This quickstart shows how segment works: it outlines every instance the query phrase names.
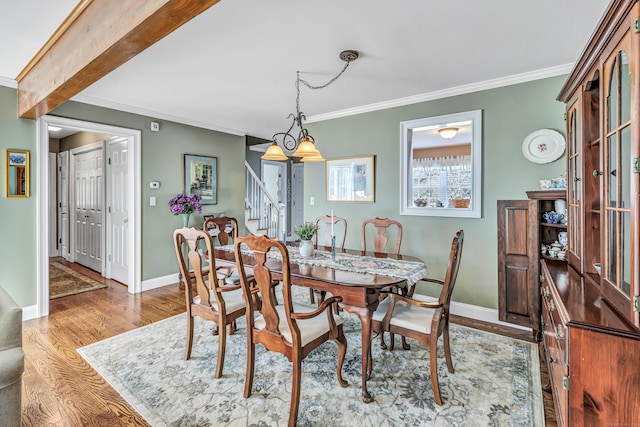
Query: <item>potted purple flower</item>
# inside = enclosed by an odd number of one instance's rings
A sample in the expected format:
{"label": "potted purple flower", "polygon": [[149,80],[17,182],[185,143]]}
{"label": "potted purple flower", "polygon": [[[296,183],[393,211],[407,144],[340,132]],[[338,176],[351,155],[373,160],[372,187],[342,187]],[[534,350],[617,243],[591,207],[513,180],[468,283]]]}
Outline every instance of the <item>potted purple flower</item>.
{"label": "potted purple flower", "polygon": [[176,195],[169,201],[170,211],[175,215],[181,215],[183,220],[183,226],[188,227],[190,215],[195,212],[201,213],[202,207],[200,203],[201,197],[196,194],[190,196],[182,193]]}

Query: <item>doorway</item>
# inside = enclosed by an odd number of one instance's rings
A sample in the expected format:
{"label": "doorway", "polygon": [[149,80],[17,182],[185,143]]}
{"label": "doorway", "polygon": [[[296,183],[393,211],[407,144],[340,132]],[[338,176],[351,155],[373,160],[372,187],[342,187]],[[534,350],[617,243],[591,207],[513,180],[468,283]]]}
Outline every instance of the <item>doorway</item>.
{"label": "doorway", "polygon": [[[141,131],[51,116],[44,116],[37,120],[37,159],[46,159],[49,155],[49,126],[66,128],[84,132],[115,135],[104,143],[107,155],[120,158],[126,157],[126,162],[119,162],[112,168],[108,165],[106,173],[106,203],[104,219],[105,239],[98,244],[105,249],[105,261],[101,263],[100,271],[107,277],[127,283],[129,293],[141,293],[141,254],[140,223],[141,207],[140,202],[141,180]],[[49,315],[49,265],[50,229],[53,225],[49,220],[49,208],[52,195],[48,192],[39,191],[36,196],[37,210],[37,234],[39,243],[37,257],[37,308],[38,316]],[[50,188],[51,175],[48,161],[38,161],[37,180],[38,188]],[[67,225],[71,235],[66,250],[73,254],[74,249],[74,233],[76,213],[69,203],[66,207]],[[68,162],[70,172],[67,179],[73,183],[74,161],[69,157]],[[115,183],[120,183],[119,190],[112,190]],[[120,198],[121,202],[117,205],[112,197]],[[59,227],[65,227],[65,221],[60,221]],[[75,193],[72,189],[69,193],[72,197]],[[66,248],[63,242],[59,248]],[[108,210],[115,211],[112,216]]]}
{"label": "doorway", "polygon": [[293,233],[296,226],[304,223],[304,163],[293,163],[292,166],[291,193],[291,232]]}

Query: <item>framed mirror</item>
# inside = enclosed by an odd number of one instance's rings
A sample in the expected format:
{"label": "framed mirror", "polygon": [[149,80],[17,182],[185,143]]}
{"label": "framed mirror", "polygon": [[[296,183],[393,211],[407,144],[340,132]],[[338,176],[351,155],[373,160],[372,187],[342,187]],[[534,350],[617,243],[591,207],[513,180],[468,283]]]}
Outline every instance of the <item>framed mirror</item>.
{"label": "framed mirror", "polygon": [[482,205],[482,110],[465,112],[401,122],[400,152],[401,158],[401,198],[400,214],[405,215],[480,218]]}
{"label": "framed mirror", "polygon": [[10,149],[6,151],[6,197],[11,198],[24,198],[29,197],[29,192],[30,188],[29,181],[30,172],[29,167],[29,151],[19,150],[12,150]]}

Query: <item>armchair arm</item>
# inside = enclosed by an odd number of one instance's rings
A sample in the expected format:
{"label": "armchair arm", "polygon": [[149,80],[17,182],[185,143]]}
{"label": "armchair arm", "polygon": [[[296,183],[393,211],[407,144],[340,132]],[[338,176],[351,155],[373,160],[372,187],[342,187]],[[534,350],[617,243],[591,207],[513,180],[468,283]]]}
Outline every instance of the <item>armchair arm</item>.
{"label": "armchair arm", "polygon": [[231,285],[225,284],[224,286],[220,286],[216,289],[220,292],[229,292],[241,289],[241,285]]}
{"label": "armchair arm", "polygon": [[439,279],[427,278],[422,278],[421,281],[423,281],[440,284],[440,285],[444,285],[444,281]]}
{"label": "armchair arm", "polygon": [[390,294],[391,298],[395,300],[400,300],[410,304],[416,306],[424,308],[434,308],[432,309],[443,307],[444,305],[438,301],[428,302],[420,301],[407,297],[396,294]]}
{"label": "armchair arm", "polygon": [[299,320],[303,320],[312,318],[317,316],[323,312],[334,303],[342,301],[341,297],[332,296],[332,297],[325,299],[318,308],[311,312],[297,313],[292,313],[292,319]]}

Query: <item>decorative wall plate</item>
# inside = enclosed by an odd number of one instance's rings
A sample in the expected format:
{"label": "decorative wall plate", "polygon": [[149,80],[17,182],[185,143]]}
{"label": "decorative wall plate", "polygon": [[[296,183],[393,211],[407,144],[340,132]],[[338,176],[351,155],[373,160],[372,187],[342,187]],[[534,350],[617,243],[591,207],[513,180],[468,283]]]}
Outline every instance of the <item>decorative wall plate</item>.
{"label": "decorative wall plate", "polygon": [[553,162],[562,156],[565,150],[565,139],[559,132],[548,129],[540,129],[528,135],[524,140],[522,147],[523,154],[525,158],[532,162],[541,164]]}

